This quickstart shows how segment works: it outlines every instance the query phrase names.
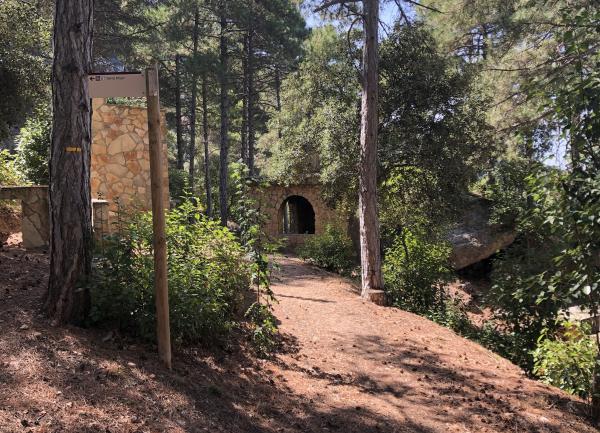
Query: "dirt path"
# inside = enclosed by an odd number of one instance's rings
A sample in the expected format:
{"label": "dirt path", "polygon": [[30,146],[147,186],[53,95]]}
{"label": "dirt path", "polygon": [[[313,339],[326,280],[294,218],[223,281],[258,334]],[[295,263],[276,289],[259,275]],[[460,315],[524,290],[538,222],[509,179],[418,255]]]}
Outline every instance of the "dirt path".
{"label": "dirt path", "polygon": [[282,258],[280,262],[281,268],[273,287],[279,302],[275,309],[282,331],[293,336],[299,349],[299,353],[280,356],[278,373],[284,376],[291,391],[313,400],[316,409],[329,415],[323,426],[345,432],[383,431],[388,432],[566,432],[590,431],[589,427],[571,413],[580,411],[579,404],[560,391],[525,378],[519,368],[480,346],[456,335],[450,331],[418,316],[392,308],[379,307],[361,300],[351,284],[336,276],[306,265],[294,258]]}
{"label": "dirt path", "polygon": [[166,371],[157,360],[155,349],[121,338],[106,339],[106,331],[51,327],[39,312],[47,276],[47,255],[27,253],[17,248],[0,249],[0,433],[198,433],[202,432],[253,433],[281,433],[328,432],[350,433],[545,432],[568,433],[597,431],[584,419],[582,403],[561,392],[524,378],[517,367],[443,328],[411,314],[362,302],[347,281],[289,258],[281,258],[273,287],[280,302],[275,308],[287,349],[269,361],[257,360],[238,338],[221,350],[176,347],[173,371]]}

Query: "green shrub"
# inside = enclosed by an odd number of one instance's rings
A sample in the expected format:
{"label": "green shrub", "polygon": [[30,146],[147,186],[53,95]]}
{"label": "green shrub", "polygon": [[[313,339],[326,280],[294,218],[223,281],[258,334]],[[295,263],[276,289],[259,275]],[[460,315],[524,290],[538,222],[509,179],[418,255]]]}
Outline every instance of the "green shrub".
{"label": "green shrub", "polygon": [[52,122],[52,117],[49,110],[37,110],[34,116],[30,117],[20,131],[18,139],[18,157],[17,161],[20,168],[27,180],[35,184],[47,185],[49,182],[49,165]]}
{"label": "green shrub", "polygon": [[502,160],[496,163],[495,167],[490,171],[484,181],[482,188],[484,196],[493,202],[492,210],[489,221],[493,224],[499,224],[513,227],[522,217],[528,211],[531,204],[528,201],[527,176],[531,174],[533,164],[527,160],[515,159],[513,160]]}
{"label": "green shrub", "polygon": [[429,315],[444,308],[445,300],[443,284],[449,281],[451,275],[448,265],[448,259],[450,252],[450,246],[443,242],[430,241],[423,235],[418,235],[405,229],[401,234],[397,236],[391,247],[386,250],[383,267],[383,271],[386,291],[393,304],[398,307],[418,314]]}
{"label": "green shrub", "polygon": [[597,356],[597,348],[596,344],[589,335],[589,326],[579,325],[569,322],[562,322],[561,331],[555,338],[551,338],[547,333],[543,333],[537,347],[533,353],[534,361],[534,373],[545,383],[556,386],[568,392],[585,398],[591,396],[594,368]]}
{"label": "green shrub", "polygon": [[177,202],[183,201],[186,196],[189,192],[189,174],[184,170],[171,167],[168,174],[169,176],[169,191],[171,199]]}
{"label": "green shrub", "polygon": [[469,338],[474,336],[477,328],[473,325],[468,316],[466,310],[464,303],[456,299],[446,299],[441,307],[436,310],[430,312],[426,315],[429,319],[441,325],[451,329],[458,334]]}
{"label": "green shrub", "polygon": [[348,273],[355,268],[355,256],[352,242],[349,236],[340,229],[334,226],[326,226],[323,234],[314,236],[306,240],[305,244],[299,248],[298,253],[300,257],[304,260],[327,270],[342,273]]}
{"label": "green shrub", "polygon": [[0,150],[0,185],[17,185],[23,182],[22,176],[18,168],[14,158],[7,150]]}
{"label": "green shrub", "polygon": [[[201,209],[187,202],[167,213],[168,271],[171,332],[174,340],[178,342],[209,342],[226,333],[234,323],[234,315],[239,312],[243,294],[249,284],[249,270],[242,248],[231,232],[203,215]],[[155,307],[153,283],[152,232],[151,213],[143,213],[133,217],[120,234],[106,239],[95,259],[93,277],[90,282],[92,297],[92,322],[114,326],[150,341],[155,336]]]}
{"label": "green shrub", "polygon": [[265,358],[271,356],[277,345],[277,339],[278,329],[276,319],[271,310],[270,305],[256,302],[250,306],[245,315],[252,327],[251,342],[258,355]]}

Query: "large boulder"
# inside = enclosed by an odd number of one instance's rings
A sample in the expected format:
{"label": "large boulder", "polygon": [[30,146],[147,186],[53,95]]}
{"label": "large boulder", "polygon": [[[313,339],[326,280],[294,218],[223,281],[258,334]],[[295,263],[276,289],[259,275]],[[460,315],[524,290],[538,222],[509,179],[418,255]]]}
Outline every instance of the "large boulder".
{"label": "large boulder", "polygon": [[462,269],[485,259],[513,243],[516,237],[515,229],[490,224],[491,202],[480,197],[470,196],[460,220],[448,234],[448,239],[452,246],[452,252],[450,258],[451,265],[457,270]]}

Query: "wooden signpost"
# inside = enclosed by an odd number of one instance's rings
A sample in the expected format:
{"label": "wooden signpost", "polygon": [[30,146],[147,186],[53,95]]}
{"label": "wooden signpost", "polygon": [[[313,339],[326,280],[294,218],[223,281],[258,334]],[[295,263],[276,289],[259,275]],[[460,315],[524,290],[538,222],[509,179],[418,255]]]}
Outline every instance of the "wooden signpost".
{"label": "wooden signpost", "polygon": [[171,352],[167,271],[166,224],[165,218],[164,181],[165,177],[161,141],[159,86],[158,77],[158,69],[155,64],[144,72],[90,74],[88,78],[89,93],[91,98],[116,97],[146,97],[147,102],[151,187],[153,228],[154,272],[154,283],[156,303],[157,329],[157,338],[159,357],[167,367],[171,369]]}
{"label": "wooden signpost", "polygon": [[88,75],[88,85],[90,97],[95,98],[118,97],[146,97],[146,74],[142,72],[122,72],[118,73],[99,73]]}

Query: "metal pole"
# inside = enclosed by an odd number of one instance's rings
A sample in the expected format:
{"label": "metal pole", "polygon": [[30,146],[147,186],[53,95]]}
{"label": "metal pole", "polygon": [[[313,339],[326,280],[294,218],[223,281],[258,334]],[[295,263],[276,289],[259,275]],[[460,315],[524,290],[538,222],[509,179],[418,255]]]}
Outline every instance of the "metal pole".
{"label": "metal pole", "polygon": [[154,274],[154,280],[156,304],[157,328],[157,339],[159,356],[167,368],[171,369],[171,351],[168,294],[166,234],[164,185],[165,177],[163,155],[160,133],[160,109],[158,75],[158,68],[156,64],[154,66],[146,69],[146,86],[149,144],[152,206],[153,228]]}

